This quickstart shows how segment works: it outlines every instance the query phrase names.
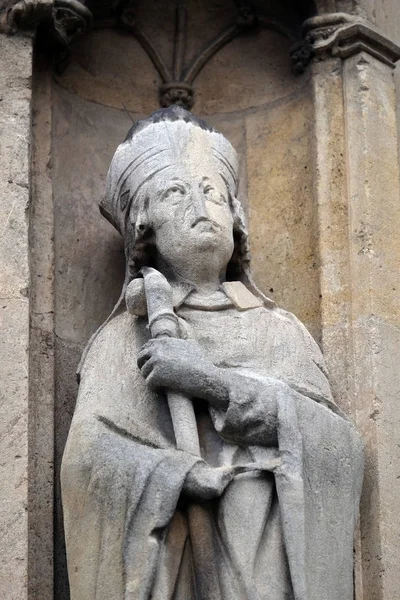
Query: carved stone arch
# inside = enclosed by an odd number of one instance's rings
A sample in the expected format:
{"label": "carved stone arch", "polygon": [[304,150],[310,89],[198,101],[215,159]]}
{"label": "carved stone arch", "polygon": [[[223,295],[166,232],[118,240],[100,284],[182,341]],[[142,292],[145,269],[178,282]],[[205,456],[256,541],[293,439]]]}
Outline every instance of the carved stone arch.
{"label": "carved stone arch", "polygon": [[187,1],[176,1],[175,14],[174,48],[171,57],[164,56],[157,46],[157,42],[146,31],[146,18],[143,18],[140,0],[103,0],[99,2],[88,0],[4,0],[0,5],[0,31],[12,33],[18,30],[36,29],[37,47],[51,56],[56,71],[60,73],[67,67],[70,55],[70,47],[76,38],[83,34],[105,28],[121,28],[133,35],[151,60],[161,79],[159,94],[160,106],[167,106],[177,103],[191,110],[194,103],[194,86],[196,78],[208,62],[222,49],[238,37],[248,35],[265,29],[277,32],[290,40],[293,44],[292,52],[293,70],[295,74],[301,73],[310,58],[309,48],[301,37],[301,26],[305,20],[316,13],[314,2],[310,0],[301,0],[301,2],[264,0],[231,0],[231,18],[221,19],[220,30],[209,37],[205,36],[202,45],[193,56],[186,58],[185,51],[187,32],[187,23],[190,16]]}
{"label": "carved stone arch", "polygon": [[[176,7],[175,47],[171,69],[165,62],[150,38],[146,34],[140,21],[140,2],[133,0],[123,0],[108,6],[109,13],[108,22],[124,27],[136,37],[151,59],[163,82],[160,88],[160,106],[167,106],[177,103],[191,109],[194,102],[194,83],[201,70],[223,48],[238,37],[254,34],[261,30],[271,30],[277,32],[290,40],[293,44],[292,58],[294,74],[301,73],[303,69],[299,62],[304,63],[309,59],[309,51],[301,36],[301,29],[303,21],[315,14],[314,1],[306,0],[296,3],[291,0],[284,0],[280,2],[264,0],[237,0],[232,4],[236,5],[236,13],[226,25],[221,23],[221,31],[204,42],[197,54],[186,65],[184,53],[187,20],[189,17],[186,2],[177,2]],[[95,21],[100,27],[102,12],[94,12]],[[102,5],[103,12],[106,3]]]}

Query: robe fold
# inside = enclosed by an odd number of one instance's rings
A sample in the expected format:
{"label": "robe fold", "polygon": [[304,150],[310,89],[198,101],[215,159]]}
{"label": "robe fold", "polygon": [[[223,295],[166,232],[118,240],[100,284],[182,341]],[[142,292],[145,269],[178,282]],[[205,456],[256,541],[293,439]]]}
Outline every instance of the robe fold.
{"label": "robe fold", "polygon": [[[166,399],[148,389],[136,365],[137,350],[149,339],[145,320],[124,312],[112,318],[93,340],[82,367],[78,400],[62,464],[62,488],[71,600],[353,600],[353,539],[362,480],[363,456],[361,441],[353,426],[332,400],[321,352],[299,320],[280,309],[260,307],[242,312],[231,306],[215,311],[204,311],[183,304],[177,311],[185,335],[198,341],[215,365],[230,371],[232,378],[228,409],[198,410],[197,421],[203,459],[213,466],[254,464],[254,471],[237,475],[220,498],[199,505],[181,493],[186,476],[198,458],[175,449],[174,433]],[[277,418],[272,420],[269,408],[273,399],[277,404]]]}

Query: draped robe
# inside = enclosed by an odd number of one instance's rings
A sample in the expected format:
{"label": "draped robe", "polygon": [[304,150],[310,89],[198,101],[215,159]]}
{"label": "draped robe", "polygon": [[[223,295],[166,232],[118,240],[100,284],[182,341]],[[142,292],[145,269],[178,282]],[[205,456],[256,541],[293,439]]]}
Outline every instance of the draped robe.
{"label": "draped robe", "polygon": [[[198,341],[214,364],[233,373],[227,410],[206,407],[198,402],[197,420],[203,459],[213,466],[254,463],[254,471],[237,475],[220,498],[201,504],[181,493],[185,477],[198,458],[175,449],[173,429],[165,397],[149,390],[135,363],[138,351],[148,338],[146,320],[123,312],[111,319],[94,339],[83,363],[77,404],[62,464],[62,491],[71,600],[343,600],[353,600],[353,538],[362,479],[363,459],[361,442],[352,424],[333,402],[320,349],[295,316],[276,308],[259,307],[239,312],[232,304],[210,312],[182,304],[177,311],[185,335]],[[267,398],[274,394],[278,407],[277,424],[270,421]]]}

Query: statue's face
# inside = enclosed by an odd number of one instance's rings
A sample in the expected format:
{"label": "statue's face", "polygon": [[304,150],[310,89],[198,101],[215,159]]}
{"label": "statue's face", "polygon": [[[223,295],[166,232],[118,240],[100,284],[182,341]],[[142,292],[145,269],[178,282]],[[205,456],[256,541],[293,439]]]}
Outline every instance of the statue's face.
{"label": "statue's face", "polygon": [[234,246],[233,233],[233,218],[226,186],[218,172],[209,169],[205,172],[195,166],[190,167],[181,165],[161,172],[152,180],[149,192],[150,197],[149,218],[155,237],[156,246],[159,253],[173,268],[185,261],[207,260],[207,256],[221,263],[221,268],[225,268],[231,258]]}

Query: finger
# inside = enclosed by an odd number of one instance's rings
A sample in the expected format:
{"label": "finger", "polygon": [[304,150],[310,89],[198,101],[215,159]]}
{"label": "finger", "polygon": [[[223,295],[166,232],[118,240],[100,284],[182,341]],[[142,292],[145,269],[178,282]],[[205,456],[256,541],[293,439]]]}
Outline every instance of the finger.
{"label": "finger", "polygon": [[160,340],[154,339],[150,339],[144,344],[141,346],[139,354],[140,353],[147,350],[147,351],[152,349],[154,346]]}
{"label": "finger", "polygon": [[213,480],[213,484],[216,490],[221,494],[234,477],[234,472],[232,467],[223,467],[214,469],[212,474]]}
{"label": "finger", "polygon": [[219,481],[216,483],[215,488],[218,494],[218,496],[222,495],[225,490],[231,482],[233,478],[233,476],[225,474],[225,475],[221,477]]}
{"label": "finger", "polygon": [[141,373],[142,375],[146,380],[146,382],[148,378],[151,374],[153,370],[155,365],[154,361],[150,358],[147,362],[145,362],[141,369]]}
{"label": "finger", "polygon": [[137,362],[139,369],[142,369],[143,365],[151,358],[152,354],[151,350],[149,349],[142,349],[139,353],[137,357]]}

